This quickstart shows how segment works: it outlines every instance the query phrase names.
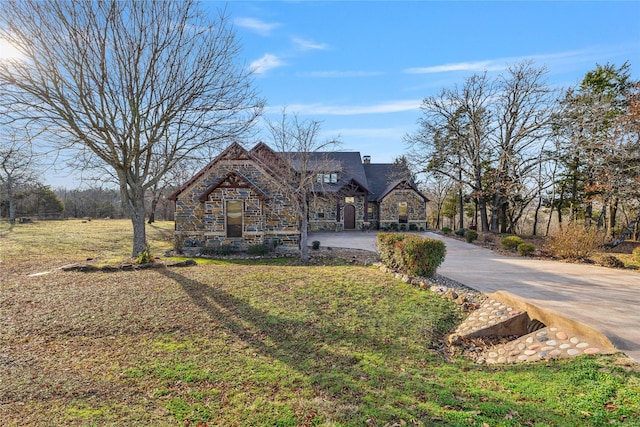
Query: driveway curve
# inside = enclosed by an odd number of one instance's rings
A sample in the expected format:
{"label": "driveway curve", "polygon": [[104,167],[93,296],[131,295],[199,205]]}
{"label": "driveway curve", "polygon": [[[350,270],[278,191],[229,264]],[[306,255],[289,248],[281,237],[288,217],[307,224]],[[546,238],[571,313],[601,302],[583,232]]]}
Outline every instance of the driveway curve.
{"label": "driveway curve", "polygon": [[[506,291],[544,310],[548,310],[591,327],[603,333],[617,349],[624,352],[631,358],[640,363],[640,273],[582,264],[575,264],[518,257],[503,256],[486,249],[454,239],[427,232],[419,235],[443,240],[447,248],[447,256],[438,270],[439,274],[457,281],[484,293]],[[375,233],[344,232],[340,233],[311,233],[308,241],[319,240],[323,247],[337,247],[372,250],[376,250]]]}

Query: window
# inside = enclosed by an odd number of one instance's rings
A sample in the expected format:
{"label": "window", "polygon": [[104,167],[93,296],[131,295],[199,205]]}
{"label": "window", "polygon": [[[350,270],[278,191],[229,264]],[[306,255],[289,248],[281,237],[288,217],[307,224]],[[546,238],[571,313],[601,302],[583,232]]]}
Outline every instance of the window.
{"label": "window", "polygon": [[345,197],[345,203],[348,204],[353,204],[355,202],[355,198],[353,197]]}
{"label": "window", "polygon": [[320,183],[337,183],[338,181],[338,173],[318,173],[316,177],[317,182]]}
{"label": "window", "polygon": [[233,201],[231,200],[226,202],[226,210],[227,232],[227,237],[242,237],[243,220],[242,216],[243,206],[243,201]]}
{"label": "window", "polygon": [[323,219],[325,218],[325,214],[323,210],[321,209],[317,211],[317,218],[319,219]]}
{"label": "window", "polygon": [[399,223],[407,223],[408,221],[408,206],[407,202],[399,202],[398,207]]}

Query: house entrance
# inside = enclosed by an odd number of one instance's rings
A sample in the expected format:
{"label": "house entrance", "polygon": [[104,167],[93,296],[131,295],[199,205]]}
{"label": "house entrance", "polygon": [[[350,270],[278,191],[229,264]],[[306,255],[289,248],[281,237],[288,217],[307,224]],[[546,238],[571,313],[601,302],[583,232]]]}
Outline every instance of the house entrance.
{"label": "house entrance", "polygon": [[354,230],[355,228],[355,209],[354,205],[349,204],[344,206],[344,229],[347,230]]}

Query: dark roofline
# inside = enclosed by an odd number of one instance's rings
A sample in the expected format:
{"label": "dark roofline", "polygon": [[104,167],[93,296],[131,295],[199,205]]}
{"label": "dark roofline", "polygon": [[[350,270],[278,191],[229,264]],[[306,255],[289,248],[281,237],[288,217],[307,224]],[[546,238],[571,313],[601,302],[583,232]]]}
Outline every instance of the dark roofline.
{"label": "dark roofline", "polygon": [[208,199],[209,195],[223,183],[233,176],[239,177],[243,181],[247,182],[249,188],[256,192],[259,198],[266,201],[269,197],[250,180],[241,174],[235,171],[232,171],[228,173],[223,177],[216,182],[209,186],[206,191],[201,194],[199,198],[200,201],[204,202]]}

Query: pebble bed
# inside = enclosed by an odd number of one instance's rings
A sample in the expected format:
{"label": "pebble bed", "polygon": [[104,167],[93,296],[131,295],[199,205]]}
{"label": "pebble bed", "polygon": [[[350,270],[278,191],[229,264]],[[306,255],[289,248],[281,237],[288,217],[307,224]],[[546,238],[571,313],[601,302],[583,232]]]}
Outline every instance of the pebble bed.
{"label": "pebble bed", "polygon": [[[553,326],[547,326],[506,343],[502,343],[486,350],[475,360],[478,364],[512,363],[529,362],[572,357],[584,354],[599,354],[602,350],[582,337],[575,335],[572,331],[562,330]],[[460,324],[455,333],[463,338],[472,333],[508,320],[521,313],[513,308],[493,299],[487,299],[477,310],[470,314],[468,318]]]}
{"label": "pebble bed", "polygon": [[[444,295],[462,305],[469,314],[450,337],[449,342],[464,346],[462,353],[474,358],[477,364],[498,364],[531,362],[572,357],[584,354],[596,354],[604,351],[572,331],[560,329],[552,325],[543,327],[523,336],[497,337],[469,337],[475,332],[506,322],[523,313],[474,289],[453,280],[437,274],[430,278],[412,277],[394,271],[380,263],[376,263],[379,268],[392,274],[398,279]],[[474,343],[484,343],[488,341],[498,343],[488,348],[474,348]]]}

